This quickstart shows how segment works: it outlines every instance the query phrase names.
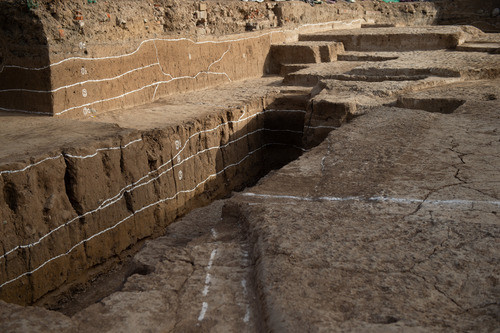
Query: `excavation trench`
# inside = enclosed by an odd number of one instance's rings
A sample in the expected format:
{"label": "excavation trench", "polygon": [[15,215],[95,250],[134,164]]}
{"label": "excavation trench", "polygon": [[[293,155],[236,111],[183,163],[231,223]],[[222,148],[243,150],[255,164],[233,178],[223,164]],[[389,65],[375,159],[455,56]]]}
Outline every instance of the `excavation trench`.
{"label": "excavation trench", "polygon": [[[281,167],[296,159],[312,145],[311,130],[305,123],[309,94],[294,93],[270,98],[264,102],[265,108],[260,100],[255,107],[251,102],[236,112],[228,111],[215,116],[221,122],[214,126],[205,126],[196,130],[187,130],[183,139],[174,141],[176,151],[189,150],[180,160],[174,155],[172,159],[173,174],[169,175],[156,171],[154,176],[159,183],[162,176],[175,178],[177,200],[183,204],[178,204],[175,211],[165,214],[163,218],[157,218],[158,214],[154,216],[153,236],[161,235],[171,220],[180,218],[194,208],[206,205],[217,199],[230,195],[231,191],[237,191],[253,185],[270,171]],[[72,282],[67,282],[39,299],[36,304],[71,316],[110,295],[123,289],[125,281],[134,274],[148,275],[155,271],[154,265],[145,264],[133,257],[134,253],[143,246],[145,237],[130,246],[121,253],[91,268],[92,272]],[[126,208],[133,213],[142,210],[135,203],[134,192],[130,191],[124,195]],[[150,147],[147,152],[149,168],[153,170],[161,169],[152,156],[159,153]],[[153,132],[151,137],[144,136],[143,140],[159,142],[165,139],[159,132]],[[190,225],[193,232],[189,237],[191,241],[197,238],[204,226]],[[231,222],[229,238],[245,237]],[[189,199],[181,201],[182,197],[179,192],[195,192]],[[65,179],[67,186],[78,185],[67,173]],[[178,188],[183,180],[191,183],[188,190]],[[141,219],[138,223],[147,224],[152,222]],[[155,192],[170,190],[156,187]],[[174,165],[182,165],[183,169],[176,169]],[[309,137],[304,137],[304,127]],[[71,194],[74,201],[77,195]],[[217,136],[214,145],[212,139]],[[324,129],[320,136],[325,136]]]}
{"label": "excavation trench", "polygon": [[[255,183],[270,171],[279,168],[297,158],[308,148],[317,143],[309,125],[305,123],[309,93],[297,92],[257,98],[236,109],[208,113],[204,116],[167,128],[132,133],[107,147],[79,149],[73,148],[34,166],[24,173],[19,172],[2,174],[12,211],[42,204],[43,213],[37,229],[44,230],[36,235],[24,235],[19,228],[14,230],[9,243],[3,243],[1,299],[20,304],[36,304],[56,309],[80,291],[87,289],[91,281],[100,281],[99,277],[109,270],[125,277],[132,274],[143,274],[149,272],[145,267],[117,263],[123,262],[141,247],[145,239],[162,235],[168,225],[191,210],[208,204]],[[43,183],[50,181],[50,187],[62,189],[60,197],[53,195],[41,202],[28,202],[22,187],[8,184],[49,187]],[[102,292],[108,293],[121,289],[121,283],[109,285]],[[94,296],[85,296],[93,302],[107,296],[97,292]],[[321,129],[321,136],[333,129],[327,126]],[[40,168],[51,175],[42,179]]]}

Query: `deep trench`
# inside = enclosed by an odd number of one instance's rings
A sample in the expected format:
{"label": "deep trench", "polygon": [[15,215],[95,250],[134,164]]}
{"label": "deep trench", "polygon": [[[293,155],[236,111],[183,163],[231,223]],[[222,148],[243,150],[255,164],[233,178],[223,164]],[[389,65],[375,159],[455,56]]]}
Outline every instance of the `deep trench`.
{"label": "deep trench", "polygon": [[[205,206],[216,200],[229,197],[233,191],[241,191],[256,184],[261,178],[300,157],[307,149],[303,147],[311,148],[310,138],[305,139],[303,135],[307,109],[310,97],[309,93],[300,92],[274,97],[262,111],[262,118],[254,123],[247,125],[246,133],[256,133],[262,145],[262,157],[250,167],[255,169],[236,176],[233,184],[225,187],[225,192],[216,194],[202,194],[203,198],[189,202],[182,212],[171,224],[176,222],[192,210]],[[117,256],[108,259],[103,263],[89,269],[87,273],[78,280],[66,284],[42,297],[35,304],[70,316],[122,289],[128,277],[135,274],[146,275],[151,273],[151,268],[138,265],[134,262],[133,257],[144,245],[144,241],[164,234],[156,235],[142,239]],[[242,150],[242,145],[232,144],[220,148],[220,154],[223,158],[232,155],[238,155],[237,150]],[[315,140],[314,146],[323,140],[327,134],[323,133],[321,140]],[[249,143],[245,150],[252,151]],[[250,169],[242,166],[243,172]],[[217,191],[209,188],[206,192]],[[232,180],[225,178],[226,183]],[[232,161],[224,161],[225,165]],[[255,129],[256,125],[263,126]]]}

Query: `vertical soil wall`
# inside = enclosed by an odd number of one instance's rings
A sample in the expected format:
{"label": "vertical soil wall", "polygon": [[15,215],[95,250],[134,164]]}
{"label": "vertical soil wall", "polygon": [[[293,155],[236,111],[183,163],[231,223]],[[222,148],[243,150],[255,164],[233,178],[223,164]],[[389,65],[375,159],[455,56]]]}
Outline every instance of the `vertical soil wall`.
{"label": "vertical soil wall", "polygon": [[[215,3],[187,3],[182,5],[161,0],[153,6],[144,2],[123,0],[112,4],[83,4],[59,2],[38,1],[38,7],[28,9],[25,3],[10,0],[2,3],[0,39],[4,40],[0,66],[0,111],[6,111],[77,118],[90,117],[97,113],[148,103],[166,95],[209,87],[236,80],[261,76],[268,73],[270,45],[298,39],[296,34],[345,27],[360,27],[361,23],[372,22],[385,23],[394,20],[406,25],[433,24],[438,11],[431,3],[401,4],[397,5],[376,3],[322,5],[314,7],[304,3],[228,3],[225,7]],[[206,17],[197,20],[191,17]],[[242,34],[246,30],[257,30]]]}
{"label": "vertical soil wall", "polygon": [[[160,234],[168,224],[191,209],[226,195],[232,190],[253,182],[268,171],[268,165],[287,162],[300,154],[301,134],[305,110],[264,110],[273,97],[254,99],[243,108],[206,115],[199,119],[168,128],[142,132],[124,131],[121,137],[112,138],[98,147],[72,148],[44,158],[24,167],[0,171],[0,217],[0,242],[3,253],[0,257],[0,299],[28,305],[65,283],[76,280],[89,269],[133,246],[141,239]],[[269,149],[273,152],[271,160],[268,153]]]}

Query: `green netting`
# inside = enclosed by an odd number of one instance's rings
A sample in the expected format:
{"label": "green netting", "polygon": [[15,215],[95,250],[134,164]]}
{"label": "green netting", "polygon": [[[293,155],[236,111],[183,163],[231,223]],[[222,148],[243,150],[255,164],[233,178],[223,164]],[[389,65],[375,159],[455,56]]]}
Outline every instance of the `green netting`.
{"label": "green netting", "polygon": [[37,8],[38,6],[38,2],[37,4],[36,0],[26,0],[27,4],[27,7],[30,9]]}

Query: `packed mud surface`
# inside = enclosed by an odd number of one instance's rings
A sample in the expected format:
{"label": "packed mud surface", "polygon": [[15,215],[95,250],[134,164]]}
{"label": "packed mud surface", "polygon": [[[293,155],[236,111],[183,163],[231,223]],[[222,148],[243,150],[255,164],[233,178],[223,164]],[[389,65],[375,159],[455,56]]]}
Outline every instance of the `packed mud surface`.
{"label": "packed mud surface", "polygon": [[[326,5],[336,14],[301,3],[198,2],[194,3],[118,1],[84,4],[41,1],[27,12],[43,29],[45,38],[19,43],[9,39],[0,78],[0,218],[0,332],[40,331],[249,332],[272,331],[494,331],[500,324],[499,174],[500,129],[500,36],[471,26],[428,26],[435,22],[452,23],[455,9],[480,10],[468,1],[388,4],[372,1]],[[22,50],[24,46],[46,52],[29,62]],[[28,10],[7,0],[4,13]],[[58,39],[48,33],[59,24],[65,32]],[[251,16],[241,8],[258,12],[265,7],[265,17]],[[88,39],[83,47],[69,47],[82,36]],[[112,44],[130,37],[130,44]],[[120,30],[115,40],[106,39]],[[491,29],[495,22],[484,19]]]}

